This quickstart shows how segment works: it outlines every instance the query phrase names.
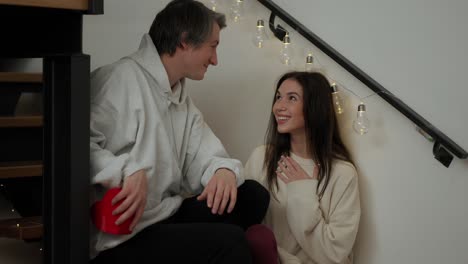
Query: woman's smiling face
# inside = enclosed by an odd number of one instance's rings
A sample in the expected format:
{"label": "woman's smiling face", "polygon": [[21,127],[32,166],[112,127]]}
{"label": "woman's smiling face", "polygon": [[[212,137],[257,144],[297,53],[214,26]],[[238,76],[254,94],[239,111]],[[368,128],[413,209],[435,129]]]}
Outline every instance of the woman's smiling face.
{"label": "woman's smiling face", "polygon": [[299,133],[301,134],[305,133],[305,127],[303,109],[303,89],[297,81],[293,79],[286,79],[280,86],[277,91],[275,99],[275,103],[273,105],[272,111],[275,117],[277,124],[277,129],[279,133],[284,133],[295,134]]}

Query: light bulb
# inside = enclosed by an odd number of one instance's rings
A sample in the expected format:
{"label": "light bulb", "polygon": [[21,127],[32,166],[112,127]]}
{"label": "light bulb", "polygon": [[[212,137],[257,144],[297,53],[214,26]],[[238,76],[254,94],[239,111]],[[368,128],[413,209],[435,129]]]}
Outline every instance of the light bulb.
{"label": "light bulb", "polygon": [[307,57],[306,55],[305,71],[310,71],[308,72],[316,70],[316,68],[314,62],[314,58],[312,54],[313,53],[308,53]]}
{"label": "light bulb", "polygon": [[282,46],[280,54],[280,59],[281,63],[287,65],[291,65],[291,61],[292,53],[290,38],[288,33],[287,32],[282,42]]}
{"label": "light bulb", "polygon": [[337,87],[336,83],[332,83],[331,87],[332,91],[332,98],[334,107],[337,114],[342,114],[344,111],[344,101],[341,96],[337,88]]}
{"label": "light bulb", "polygon": [[256,30],[253,35],[252,40],[256,48],[263,48],[266,40],[268,38],[265,31],[264,22],[261,18],[257,22]]}
{"label": "light bulb", "polygon": [[363,135],[367,133],[369,129],[370,125],[370,122],[368,118],[367,119],[366,109],[365,105],[361,102],[358,107],[358,108],[357,116],[353,123],[353,127],[356,132],[361,135]]}
{"label": "light bulb", "polygon": [[234,0],[230,10],[231,17],[234,22],[238,22],[243,19],[245,15],[243,14],[245,13],[244,8],[244,0]]}

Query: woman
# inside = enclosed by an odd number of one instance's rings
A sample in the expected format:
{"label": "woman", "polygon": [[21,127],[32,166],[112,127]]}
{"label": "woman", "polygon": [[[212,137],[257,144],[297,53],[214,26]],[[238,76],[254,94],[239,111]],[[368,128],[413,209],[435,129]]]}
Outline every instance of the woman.
{"label": "woman", "polygon": [[280,263],[352,263],[352,250],[358,229],[360,214],[360,206],[357,174],[349,153],[340,137],[332,99],[330,86],[326,78],[319,73],[307,72],[290,72],[282,76],[278,82],[273,102],[272,111],[266,137],[266,145],[256,148],[251,155],[245,167],[245,176],[258,181],[270,191],[271,200],[264,222],[274,233],[278,247]]}

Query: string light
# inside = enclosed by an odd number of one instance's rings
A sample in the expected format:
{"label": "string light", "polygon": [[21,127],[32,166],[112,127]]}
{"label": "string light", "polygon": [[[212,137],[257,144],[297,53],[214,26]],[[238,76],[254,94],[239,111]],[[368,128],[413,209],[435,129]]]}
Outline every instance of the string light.
{"label": "string light", "polygon": [[231,17],[234,22],[237,22],[242,21],[245,15],[244,6],[244,0],[234,0],[232,5],[231,6],[230,13]]}
{"label": "string light", "polygon": [[312,53],[308,53],[306,57],[305,70],[306,71],[310,71],[308,72],[315,70],[314,58]]}
{"label": "string light", "polygon": [[264,22],[262,19],[258,19],[257,22],[256,29],[253,35],[252,40],[256,48],[263,48],[264,46],[264,44],[268,37],[265,31]]}
{"label": "string light", "polygon": [[335,82],[331,84],[332,94],[333,106],[334,104],[335,111],[337,114],[341,114],[344,113],[344,101],[339,93],[336,83]]}
{"label": "string light", "polygon": [[[384,93],[394,97],[394,95],[386,91],[380,91],[364,97],[358,95],[341,84],[338,87],[343,88],[360,99],[360,103],[358,106],[356,118],[353,122],[353,128],[358,134],[363,135],[369,132],[370,122],[367,116],[366,106],[363,101],[367,98],[377,94]],[[277,26],[270,24],[270,28],[272,25],[276,31],[283,31],[285,34],[282,43],[280,54],[280,59],[281,63],[288,66],[292,64],[293,52],[291,45],[290,33],[280,25]],[[257,22],[256,30],[253,34],[252,39],[254,46],[258,48],[263,48],[268,37],[265,31],[264,20],[260,19]],[[333,104],[337,114],[341,114],[345,112],[345,102],[338,88],[337,81],[331,84]],[[230,10],[230,15],[234,22],[238,22],[245,17],[245,0],[233,0]],[[314,56],[309,48],[305,58],[304,71],[318,71],[322,67]],[[220,0],[207,0],[210,4],[213,10],[215,10]],[[277,35],[275,31],[275,36]]]}
{"label": "string light", "polygon": [[369,131],[370,123],[369,119],[367,117],[366,108],[365,104],[361,102],[358,106],[358,109],[356,118],[353,122],[353,128],[358,134],[363,135],[367,133]]}
{"label": "string light", "polygon": [[290,39],[289,34],[287,31],[286,34],[282,42],[282,48],[280,54],[280,60],[282,64],[287,65],[291,65],[292,61],[291,62],[292,54],[291,43]]}

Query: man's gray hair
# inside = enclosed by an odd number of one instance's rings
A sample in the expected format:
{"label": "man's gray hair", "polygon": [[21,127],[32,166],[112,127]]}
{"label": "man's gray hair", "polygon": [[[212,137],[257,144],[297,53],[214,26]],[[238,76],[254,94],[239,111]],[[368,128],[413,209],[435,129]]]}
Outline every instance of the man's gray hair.
{"label": "man's gray hair", "polygon": [[213,11],[209,9],[200,2],[191,0],[173,0],[162,10],[157,14],[149,31],[149,34],[160,55],[167,54],[172,56],[175,52],[177,47],[181,47],[182,42],[197,47],[207,40],[211,34],[215,22],[221,29],[226,27],[226,19],[224,14]]}

